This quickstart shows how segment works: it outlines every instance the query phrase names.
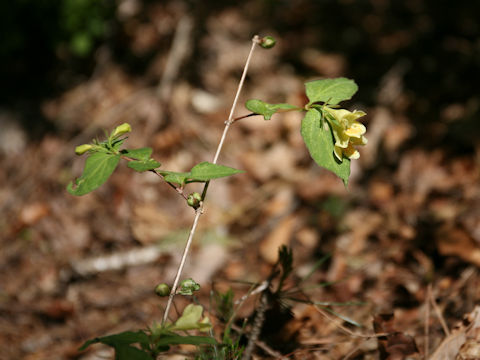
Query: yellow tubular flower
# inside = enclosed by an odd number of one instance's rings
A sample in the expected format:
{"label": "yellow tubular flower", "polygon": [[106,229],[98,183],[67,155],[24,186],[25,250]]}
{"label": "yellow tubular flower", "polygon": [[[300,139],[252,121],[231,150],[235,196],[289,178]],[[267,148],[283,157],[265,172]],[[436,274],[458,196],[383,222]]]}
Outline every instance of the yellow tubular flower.
{"label": "yellow tubular flower", "polygon": [[112,133],[111,137],[118,137],[131,131],[132,130],[130,124],[126,123],[123,123],[115,128],[115,129]]}
{"label": "yellow tubular flower", "polygon": [[362,111],[356,110],[352,112],[344,109],[334,109],[327,107],[325,107],[326,112],[332,116],[337,121],[335,122],[330,120],[328,116],[327,117],[332,129],[335,140],[334,153],[337,158],[341,161],[344,156],[350,159],[357,159],[360,157],[360,153],[355,149],[353,145],[366,145],[367,139],[363,136],[366,132],[366,127],[356,120],[359,118],[367,114]]}
{"label": "yellow tubular flower", "polygon": [[78,155],[82,155],[93,148],[93,145],[89,144],[82,144],[84,145],[80,145],[75,148],[75,153]]}

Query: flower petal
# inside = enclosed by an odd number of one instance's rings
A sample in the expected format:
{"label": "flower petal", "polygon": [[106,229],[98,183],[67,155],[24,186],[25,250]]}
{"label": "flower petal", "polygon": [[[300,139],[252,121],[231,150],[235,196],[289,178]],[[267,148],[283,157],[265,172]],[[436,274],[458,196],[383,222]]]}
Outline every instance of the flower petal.
{"label": "flower petal", "polygon": [[354,110],[353,112],[346,111],[349,113],[345,115],[345,119],[348,121],[354,121],[357,119],[366,115],[366,113],[362,111],[358,110]]}
{"label": "flower petal", "polygon": [[362,124],[356,121],[355,121],[345,130],[345,134],[351,137],[360,138],[366,131],[366,127]]}
{"label": "flower petal", "polygon": [[345,134],[343,126],[339,126],[334,123],[329,123],[331,124],[331,128],[335,139],[335,145],[340,147],[345,148],[348,146],[349,138],[349,136]]}
{"label": "flower petal", "polygon": [[357,159],[360,157],[360,153],[350,144],[349,145],[346,149],[343,150],[344,155],[348,157],[350,159]]}
{"label": "flower petal", "polygon": [[341,147],[335,146],[334,147],[334,154],[336,158],[340,161],[344,160],[343,159],[343,149]]}
{"label": "flower petal", "polygon": [[354,145],[366,145],[368,142],[367,138],[363,136],[359,137],[361,138],[352,138],[350,139],[350,143]]}

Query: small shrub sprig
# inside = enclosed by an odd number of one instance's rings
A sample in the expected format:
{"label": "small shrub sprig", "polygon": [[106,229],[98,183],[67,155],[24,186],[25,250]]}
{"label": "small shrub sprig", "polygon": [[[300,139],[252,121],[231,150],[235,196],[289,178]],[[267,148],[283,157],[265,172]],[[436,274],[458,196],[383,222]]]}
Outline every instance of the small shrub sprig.
{"label": "small shrub sprig", "polygon": [[[168,321],[170,308],[176,295],[190,296],[201,287],[192,279],[180,280],[203,208],[210,181],[216,179],[242,173],[243,171],[217,163],[228,132],[232,124],[239,120],[258,115],[269,121],[276,112],[297,111],[305,113],[300,126],[301,135],[312,158],[320,166],[334,173],[348,186],[351,160],[357,159],[360,155],[356,147],[368,143],[365,137],[366,127],[357,120],[367,114],[362,111],[350,111],[340,108],[339,103],[350,99],[357,92],[358,88],[354,81],[346,78],[324,79],[312,81],[305,83],[305,91],[309,102],[301,107],[284,103],[272,104],[256,99],[247,100],[245,106],[251,113],[237,118],[233,116],[254,50],[259,45],[267,50],[275,45],[275,39],[269,36],[261,38],[254,36],[229,116],[212,162],[201,162],[192,167],[188,172],[178,172],[161,169],[161,163],[151,157],[152,148],[127,149],[122,147],[132,129],[128,122],[117,126],[110,134],[106,133],[103,141],[96,139],[89,144],[84,144],[76,147],[75,151],[77,155],[88,154],[82,175],[67,185],[67,191],[73,195],[80,196],[90,193],[106,182],[121,160],[127,161],[127,166],[138,172],[153,172],[178,193],[195,212],[195,216],[173,284],[162,283],[156,286],[155,291],[159,296],[169,296],[161,323],[144,330],[125,332],[93,339],[83,343],[82,350],[95,343],[102,343],[114,348],[118,360],[153,360],[161,353],[169,350],[170,345],[185,344],[212,346],[216,354],[230,354],[217,358],[222,359],[238,358],[243,351],[238,342],[233,342],[229,336],[224,336],[221,344],[213,336],[181,335],[189,330],[211,331],[211,324],[208,317],[202,317],[203,309],[200,305],[189,304],[175,322]],[[186,187],[192,182],[199,182],[204,184],[202,193],[186,193]],[[231,349],[226,352],[217,349]],[[236,358],[230,351],[236,352]]]}

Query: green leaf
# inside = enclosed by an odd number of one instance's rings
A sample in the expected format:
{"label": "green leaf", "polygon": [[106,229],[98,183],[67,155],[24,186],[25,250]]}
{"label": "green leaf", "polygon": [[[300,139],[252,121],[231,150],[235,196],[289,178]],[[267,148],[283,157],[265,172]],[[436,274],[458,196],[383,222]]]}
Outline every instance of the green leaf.
{"label": "green leaf", "polygon": [[181,331],[198,329],[200,330],[207,329],[211,327],[211,325],[207,318],[201,319],[203,307],[199,305],[190,304],[185,307],[181,317],[172,325],[167,330],[174,331]]}
{"label": "green leaf", "polygon": [[84,195],[94,190],[106,182],[117,166],[120,159],[120,155],[116,155],[103,152],[97,152],[89,156],[86,161],[84,170],[80,178],[76,179],[74,185],[71,181],[67,186],[67,190],[70,194],[78,196]]}
{"label": "green leaf", "polygon": [[300,110],[300,108],[286,103],[272,104],[267,103],[260,100],[255,99],[251,99],[246,102],[245,107],[249,110],[256,114],[263,115],[265,120],[270,120],[273,114],[281,110]]}
{"label": "green leaf", "polygon": [[159,170],[158,172],[162,175],[163,175],[166,182],[173,183],[181,185],[184,185],[186,180],[190,176],[190,172],[186,173],[176,172],[164,170]]}
{"label": "green leaf", "polygon": [[203,162],[194,166],[189,173],[183,172],[176,172],[164,170],[157,171],[165,177],[165,181],[178,184],[183,185],[187,182],[191,182],[196,181],[201,182],[208,181],[212,179],[224,177],[244,172],[244,171],[221,165],[219,165],[207,162]]}
{"label": "green leaf", "polygon": [[156,342],[156,346],[163,346],[183,344],[199,345],[206,344],[216,345],[217,343],[215,339],[210,337],[204,336],[190,336],[170,335],[166,335],[160,337],[158,341]]}
{"label": "green leaf", "polygon": [[212,179],[224,177],[244,172],[244,171],[221,165],[219,165],[207,162],[203,162],[194,166],[191,170],[190,174],[190,178],[195,181],[207,181]]}
{"label": "green leaf", "polygon": [[91,344],[100,343],[114,347],[122,345],[128,345],[134,343],[139,343],[144,345],[149,344],[150,340],[148,336],[145,332],[141,331],[134,332],[130,331],[124,332],[107,336],[94,338],[87,341],[79,348],[79,351],[82,351],[89,347]]}
{"label": "green leaf", "polygon": [[126,139],[127,138],[118,138],[112,140],[111,143],[112,146],[111,149],[108,147],[108,141],[102,142],[101,145],[103,145],[105,148],[107,152],[111,152],[112,149],[115,152],[119,152],[120,148],[123,144]]}
{"label": "green leaf", "polygon": [[226,323],[229,321],[234,312],[234,291],[230,288],[224,293],[216,291],[214,295],[215,302],[217,311],[220,315],[221,319]]}
{"label": "green leaf", "polygon": [[145,161],[147,161],[150,157],[152,153],[152,149],[148,147],[144,147],[146,148],[132,149],[124,150],[122,151],[122,155],[138,160]]}
{"label": "green leaf", "polygon": [[310,109],[302,121],[301,130],[301,134],[312,158],[319,166],[323,167],[332,172],[342,179],[345,186],[347,186],[350,173],[350,160],[345,158],[340,163],[336,158],[334,154],[334,140],[333,135],[327,121],[321,122],[321,117],[319,112],[314,109]]}
{"label": "green leaf", "polygon": [[178,319],[170,330],[185,330],[196,329],[197,325],[201,318],[203,310],[203,307],[199,305],[189,304],[184,310],[181,317]]}
{"label": "green leaf", "polygon": [[358,87],[354,81],[346,78],[336,78],[334,79],[325,79],[312,81],[305,83],[306,90],[306,94],[311,104],[317,102],[323,102],[331,105],[335,105],[342,101],[350,99],[357,91]]}
{"label": "green leaf", "polygon": [[152,170],[157,168],[161,166],[161,164],[153,159],[149,158],[151,159],[149,159],[145,161],[129,161],[127,165],[130,169],[131,168],[136,171],[141,172]]}

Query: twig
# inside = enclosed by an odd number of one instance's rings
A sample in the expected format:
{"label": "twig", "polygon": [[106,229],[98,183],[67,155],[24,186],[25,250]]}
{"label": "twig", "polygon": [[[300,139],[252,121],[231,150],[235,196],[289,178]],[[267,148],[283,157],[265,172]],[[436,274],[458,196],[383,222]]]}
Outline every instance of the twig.
{"label": "twig", "polygon": [[180,19],[174,35],[170,52],[167,58],[167,60],[163,74],[157,89],[157,93],[161,101],[163,102],[167,101],[170,96],[173,82],[177,76],[181,65],[190,52],[190,36],[193,29],[193,18],[188,14],[186,14]]}
{"label": "twig", "polygon": [[253,113],[252,113],[232,119],[231,123],[233,123],[239,120],[250,117],[254,116],[258,116],[260,114]]}
{"label": "twig", "polygon": [[268,307],[268,301],[266,292],[262,292],[260,299],[260,305],[257,309],[257,312],[253,322],[252,329],[247,346],[242,356],[242,360],[250,360],[253,350],[255,346],[258,342],[258,338],[260,334],[265,318],[265,313]]}
{"label": "twig", "polygon": [[436,302],[434,298],[433,293],[430,293],[430,302],[442,326],[444,332],[448,337],[450,334],[450,332],[445,320],[439,307]]}
{"label": "twig", "polygon": [[[255,340],[255,345],[256,345],[263,350],[268,354],[276,359],[287,360],[287,358],[277,351],[276,351],[263,342],[259,340]],[[244,330],[238,326],[234,324],[232,324],[231,328],[237,332],[241,334]]]}
{"label": "twig", "polygon": [[338,327],[339,329],[348,335],[356,337],[369,339],[372,338],[384,337],[390,335],[389,333],[382,333],[364,334],[360,334],[352,331],[340,324],[336,320],[336,319],[329,315],[323,310],[321,309],[316,305],[315,304],[315,309],[328,320],[334,323],[334,325]]}
{"label": "twig", "polygon": [[262,292],[270,286],[270,282],[266,280],[265,280],[253,290],[244,295],[239,299],[235,301],[235,305],[242,304],[247,298],[251,296],[259,293]]}
{"label": "twig", "polygon": [[[237,313],[243,305],[244,303],[250,295],[264,284],[266,282],[264,282],[254,290],[254,286],[251,287],[247,293],[238,300],[233,303],[237,306],[235,307],[234,307],[233,311],[228,321],[225,326],[226,330],[227,329],[232,326],[234,326],[233,322],[236,317]],[[262,288],[262,290],[260,291],[262,291],[266,288]],[[269,287],[269,284],[265,285]]]}
{"label": "twig", "polygon": [[[209,184],[208,180],[204,186],[202,194],[202,200],[199,208],[195,209],[195,216],[191,230],[183,253],[182,258],[175,277],[167,303],[162,322],[162,326],[167,321],[170,309],[175,295],[179,280],[183,270],[195,232],[199,219],[203,211],[204,202]],[[238,87],[237,92],[232,105],[228,119],[226,122],[224,130],[216,151],[213,163],[216,164],[224,143],[227,134],[233,119],[233,114],[237,104],[240,92],[241,92],[246,75],[252,56],[254,49],[259,42],[259,38],[256,34],[252,39],[252,43]]]}
{"label": "twig", "polygon": [[[277,267],[280,262],[280,257],[272,269],[270,274],[267,280],[266,280],[258,287],[256,293],[261,292],[260,301],[260,305],[257,309],[256,315],[253,321],[252,329],[249,338],[249,340],[242,357],[242,360],[249,360],[253,352],[254,348],[258,341],[259,336],[265,320],[265,313],[269,307],[269,300],[268,296],[270,287],[274,278],[279,274]],[[281,284],[280,284],[278,288],[279,289],[281,288]]]}
{"label": "twig", "polygon": [[[176,192],[186,200],[187,200],[188,197],[187,196],[183,191],[184,190],[180,187],[178,187],[173,184],[169,182],[165,181],[169,186],[173,188]],[[165,180],[164,176],[156,170],[154,169],[148,170],[161,178],[161,179]],[[127,161],[135,161],[137,160],[130,157],[122,155],[122,158]]]}
{"label": "twig", "polygon": [[86,276],[106,271],[119,270],[129,266],[134,266],[142,264],[147,264],[155,261],[162,255],[162,251],[156,246],[148,246],[139,249],[135,249],[124,252],[118,252],[107,255],[102,255],[90,258],[77,260],[71,263],[71,267],[74,273],[65,272],[63,275],[67,278],[74,275],[81,276]]}
{"label": "twig", "polygon": [[428,283],[427,292],[427,293],[425,301],[425,325],[424,330],[425,334],[424,353],[424,358],[428,360],[429,350],[429,333],[430,311],[430,299],[432,295],[432,285]]}
{"label": "twig", "polygon": [[356,346],[351,350],[347,353],[343,359],[343,360],[347,360],[351,358],[360,348],[360,346],[363,344],[359,344]]}

